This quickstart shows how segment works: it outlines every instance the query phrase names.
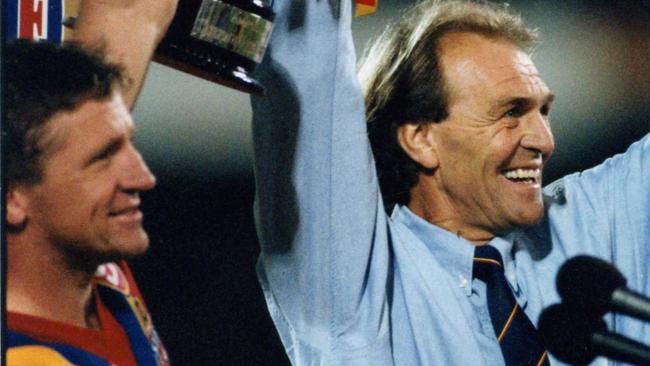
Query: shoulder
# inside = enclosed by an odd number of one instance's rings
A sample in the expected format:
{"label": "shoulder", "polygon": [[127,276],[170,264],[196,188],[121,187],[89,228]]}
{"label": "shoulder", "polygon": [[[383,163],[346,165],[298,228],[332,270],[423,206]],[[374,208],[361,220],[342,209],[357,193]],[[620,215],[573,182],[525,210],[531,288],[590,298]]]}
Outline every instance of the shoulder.
{"label": "shoulder", "polygon": [[33,365],[56,366],[74,366],[63,355],[53,348],[41,345],[24,345],[18,346],[8,347],[6,355],[7,366],[22,366]]}
{"label": "shoulder", "polygon": [[65,344],[41,341],[16,331],[8,330],[7,335],[6,366],[30,366],[34,365],[45,366],[72,366],[76,365],[95,366],[107,366],[108,364],[104,359],[82,349]]}

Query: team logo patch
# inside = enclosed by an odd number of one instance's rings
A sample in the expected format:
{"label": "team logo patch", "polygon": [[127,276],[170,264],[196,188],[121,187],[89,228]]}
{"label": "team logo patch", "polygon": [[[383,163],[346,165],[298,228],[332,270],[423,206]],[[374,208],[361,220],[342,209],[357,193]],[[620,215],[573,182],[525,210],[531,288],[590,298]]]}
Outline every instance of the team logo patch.
{"label": "team logo patch", "polygon": [[40,40],[46,40],[58,43],[68,37],[64,31],[63,22],[64,17],[74,15],[78,7],[78,0],[9,0],[5,2],[5,31],[8,39],[22,38]]}
{"label": "team logo patch", "polygon": [[130,292],[128,283],[126,277],[122,271],[117,264],[113,263],[107,263],[99,266],[95,274],[95,281],[100,284],[109,286],[127,295]]}

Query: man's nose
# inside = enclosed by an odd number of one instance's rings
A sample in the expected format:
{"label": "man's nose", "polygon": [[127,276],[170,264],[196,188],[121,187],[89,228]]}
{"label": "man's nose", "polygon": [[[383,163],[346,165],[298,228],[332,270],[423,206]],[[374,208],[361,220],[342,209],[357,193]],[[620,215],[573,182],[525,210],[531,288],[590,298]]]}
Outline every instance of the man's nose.
{"label": "man's nose", "polygon": [[525,118],[524,125],[525,130],[524,132],[524,136],[521,143],[523,147],[532,150],[534,150],[541,153],[545,160],[552,154],[555,146],[554,143],[554,138],[550,128],[549,119],[538,111]]}
{"label": "man's nose", "polygon": [[151,172],[138,150],[130,142],[126,148],[124,159],[124,165],[119,169],[123,169],[122,173],[121,185],[124,190],[145,191],[149,190],[155,187],[156,183],[156,178]]}

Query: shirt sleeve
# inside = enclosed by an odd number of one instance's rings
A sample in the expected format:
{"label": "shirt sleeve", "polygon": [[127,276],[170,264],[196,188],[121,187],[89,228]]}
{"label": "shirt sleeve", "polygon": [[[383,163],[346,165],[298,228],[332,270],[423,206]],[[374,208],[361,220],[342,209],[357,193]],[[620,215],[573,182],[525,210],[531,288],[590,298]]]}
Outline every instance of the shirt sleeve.
{"label": "shirt sleeve", "polygon": [[365,365],[372,359],[374,365],[392,364],[389,351],[386,286],[389,269],[387,219],[382,204],[372,156],[367,137],[363,98],[356,77],[354,48],[350,28],[351,4],[347,1],[282,1],[275,1],[276,20],[264,61],[258,68],[258,74],[266,89],[266,96],[252,98],[256,191],[255,215],[262,251],[258,264],[258,272],[270,312],[289,356],[294,364],[355,364],[355,360],[363,358]]}
{"label": "shirt sleeve", "polygon": [[614,156],[598,166],[580,173],[570,175],[546,188],[546,192],[554,199],[549,211],[550,228],[555,243],[561,243],[562,250],[569,254],[585,253],[598,256],[612,262],[627,278],[629,287],[641,292],[650,293],[650,134],[629,147],[625,153]]}

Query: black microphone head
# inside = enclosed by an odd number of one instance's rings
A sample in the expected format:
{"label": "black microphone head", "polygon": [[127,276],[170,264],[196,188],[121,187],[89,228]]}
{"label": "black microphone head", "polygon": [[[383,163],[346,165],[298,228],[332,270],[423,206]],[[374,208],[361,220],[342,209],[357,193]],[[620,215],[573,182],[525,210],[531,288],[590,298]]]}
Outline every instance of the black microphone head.
{"label": "black microphone head", "polygon": [[592,347],[591,340],[592,334],[597,331],[603,331],[607,330],[605,322],[601,318],[595,317],[588,317],[585,313],[578,311],[563,304],[556,304],[545,309],[540,316],[538,327],[540,338],[543,344],[550,353],[563,362],[576,365],[586,365],[592,362],[597,355],[596,351]]}
{"label": "black microphone head", "polygon": [[622,274],[612,265],[605,261],[597,258],[582,255],[570,259],[562,265],[556,278],[556,286],[559,294],[563,301],[572,307],[581,309],[585,311],[601,315],[609,311],[609,303],[613,292],[618,288],[625,287],[626,281]]}

